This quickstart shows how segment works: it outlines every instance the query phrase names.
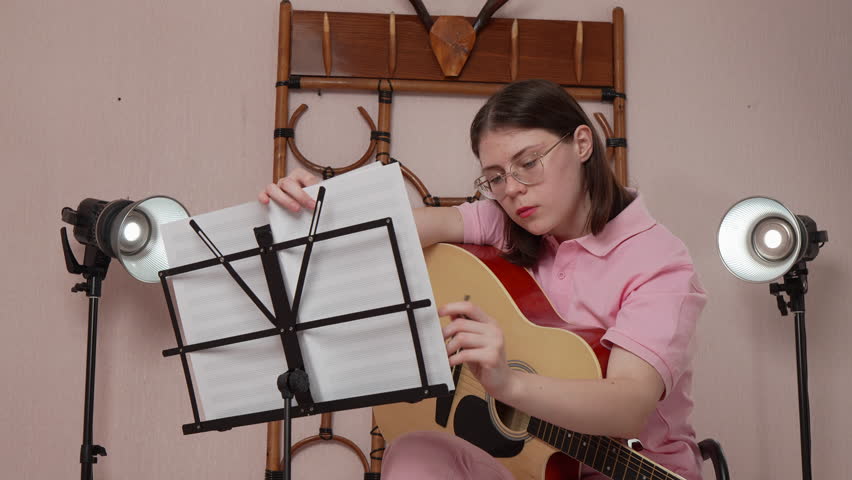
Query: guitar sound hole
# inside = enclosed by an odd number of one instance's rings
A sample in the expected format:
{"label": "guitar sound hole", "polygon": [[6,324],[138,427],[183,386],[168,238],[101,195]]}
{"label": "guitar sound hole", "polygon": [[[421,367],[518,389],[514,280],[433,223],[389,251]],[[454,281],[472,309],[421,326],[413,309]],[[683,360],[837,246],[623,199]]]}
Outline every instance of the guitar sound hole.
{"label": "guitar sound hole", "polygon": [[507,429],[517,432],[525,432],[529,423],[529,416],[519,411],[513,407],[504,404],[498,401],[494,400],[495,410],[500,421]]}

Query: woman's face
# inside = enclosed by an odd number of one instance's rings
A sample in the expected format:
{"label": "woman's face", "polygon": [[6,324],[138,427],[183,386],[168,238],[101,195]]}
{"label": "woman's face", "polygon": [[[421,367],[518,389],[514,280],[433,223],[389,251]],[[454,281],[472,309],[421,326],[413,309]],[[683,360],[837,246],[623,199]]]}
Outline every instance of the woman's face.
{"label": "woman's face", "polygon": [[[524,185],[510,176],[506,176],[505,195],[496,199],[512,220],[526,230],[535,235],[551,234],[561,241],[581,236],[585,233],[583,229],[589,209],[589,201],[583,188],[582,165],[591,155],[593,141],[589,127],[584,125],[577,128],[570,142],[563,141],[540,160],[543,165],[543,179],[534,185]],[[505,172],[512,162],[528,158],[537,153],[542,153],[559,140],[559,136],[542,129],[500,129],[487,132],[480,138],[479,155],[483,173],[491,175]]]}

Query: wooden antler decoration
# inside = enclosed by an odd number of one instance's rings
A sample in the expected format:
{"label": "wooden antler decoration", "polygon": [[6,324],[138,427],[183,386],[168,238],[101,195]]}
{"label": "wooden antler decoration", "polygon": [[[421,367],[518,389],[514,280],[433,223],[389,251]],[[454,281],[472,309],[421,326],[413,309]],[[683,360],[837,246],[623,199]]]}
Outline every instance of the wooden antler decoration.
{"label": "wooden antler decoration", "polygon": [[463,16],[439,16],[434,23],[425,6],[421,0],[410,0],[416,12],[429,34],[433,52],[445,76],[450,77],[455,77],[459,75],[467,60],[472,50],[476,40],[476,35],[489,21],[492,15],[509,0],[488,0],[479,13],[472,26]]}

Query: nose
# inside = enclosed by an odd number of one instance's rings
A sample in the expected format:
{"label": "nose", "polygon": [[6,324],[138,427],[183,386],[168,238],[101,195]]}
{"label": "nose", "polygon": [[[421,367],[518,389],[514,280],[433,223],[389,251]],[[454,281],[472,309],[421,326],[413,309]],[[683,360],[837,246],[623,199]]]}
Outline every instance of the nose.
{"label": "nose", "polygon": [[511,175],[506,176],[506,185],[505,189],[507,197],[513,197],[521,193],[525,193],[527,189],[527,185],[520,182]]}

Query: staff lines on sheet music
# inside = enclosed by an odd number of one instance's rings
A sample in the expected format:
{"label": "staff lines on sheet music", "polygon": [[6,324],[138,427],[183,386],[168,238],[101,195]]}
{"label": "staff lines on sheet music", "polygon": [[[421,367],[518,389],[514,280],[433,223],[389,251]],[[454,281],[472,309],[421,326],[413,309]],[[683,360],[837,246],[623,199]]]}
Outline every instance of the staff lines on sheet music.
{"label": "staff lines on sheet music", "polygon": [[[219,228],[208,224],[209,220],[205,215],[204,220],[205,227],[210,234],[216,237],[218,247],[228,255],[244,250],[246,246],[245,238],[245,232],[249,225],[256,225],[264,222],[261,221],[250,222],[241,222],[233,225],[228,228]],[[181,265],[198,262],[209,258],[204,250],[199,250],[193,241],[196,235],[185,234],[180,236],[181,242],[171,247],[174,259],[181,259]],[[169,261],[173,265],[178,265],[177,261]]]}
{"label": "staff lines on sheet music", "polygon": [[[404,358],[412,346],[394,339],[394,340],[381,343],[374,343],[377,347],[382,348],[384,355],[388,358],[392,358],[396,357],[400,359]],[[348,358],[356,358],[367,356],[374,352],[370,349],[366,349],[357,347],[340,348],[341,353],[345,353]],[[316,343],[321,343],[325,345],[332,345],[339,342],[341,346],[345,345],[345,339],[343,335],[339,335],[337,339],[333,340],[326,338],[317,341],[314,339]],[[424,356],[431,356],[440,359],[438,352],[424,352]],[[348,365],[342,365],[341,368],[348,368]],[[330,362],[335,362],[338,360],[330,360]],[[306,339],[309,343],[312,339]],[[401,321],[400,318],[395,321]]]}
{"label": "staff lines on sheet music", "polygon": [[[367,263],[349,265],[339,269],[335,264],[328,263],[321,269],[309,269],[308,278],[312,280],[321,278],[325,283],[316,290],[326,294],[336,289],[346,288],[348,289],[357,288],[365,293],[374,290],[387,292],[392,290],[396,292],[396,299],[400,298],[398,285],[394,285],[386,279],[396,277],[396,270],[387,257],[378,262],[370,262],[374,265]],[[363,284],[352,285],[350,275],[356,273]]]}
{"label": "staff lines on sheet music", "polygon": [[239,385],[230,385],[225,387],[221,387],[214,391],[211,391],[211,399],[221,402],[232,402],[236,400],[241,400],[247,398],[252,398],[257,397],[266,392],[270,389],[258,384],[248,384],[244,382]]}
{"label": "staff lines on sheet music", "polygon": [[272,325],[277,325],[277,321],[275,317],[247,285],[242,278],[233,268],[230,263],[207,235],[200,227],[197,222],[193,219],[189,223],[208,248],[218,257],[223,267],[226,269],[233,279],[240,287],[252,300]]}
{"label": "staff lines on sheet music", "polygon": [[[386,315],[406,311],[409,305],[416,310],[430,307],[432,302],[428,299],[413,301],[409,304],[402,303],[353,313],[328,317],[297,324],[295,328],[297,332],[307,331],[332,324],[340,325],[369,318],[380,318]],[[280,329],[272,328],[264,330],[192,344],[188,344],[179,349],[174,348],[164,351],[168,356],[177,354],[179,350],[186,353],[222,346],[231,345],[243,342],[247,339],[241,337],[249,337],[256,339],[278,335]]]}
{"label": "staff lines on sheet music", "polygon": [[[310,295],[303,299],[304,305],[299,313],[298,323],[306,323],[314,320],[321,313],[334,316],[343,315],[346,311],[372,309],[379,308],[380,305],[387,305],[401,302],[398,292],[394,295],[386,291],[372,291],[368,290],[357,302],[350,301],[346,298],[333,297],[329,298],[324,295],[334,294],[332,291],[321,291],[322,295]],[[321,299],[322,305],[307,302],[316,298]]]}
{"label": "staff lines on sheet music", "polygon": [[[225,287],[222,283],[222,279],[229,277],[226,271],[222,271],[218,279],[212,279],[209,282],[205,281],[193,283],[199,287],[197,292],[186,292],[183,294],[186,299],[195,303],[199,303],[205,306],[218,301],[223,301],[228,300],[223,293],[230,293],[234,290]],[[258,280],[255,276],[243,279],[249,285],[259,285]],[[261,291],[257,296],[270,301],[268,293]]]}
{"label": "staff lines on sheet music", "polygon": [[[342,276],[338,274],[363,269],[367,266],[373,269],[373,264],[388,260],[388,252],[373,250],[363,253],[359,252],[359,244],[342,244],[338,242],[326,243],[332,240],[328,240],[315,245],[313,254],[319,256],[314,263],[312,259],[310,276],[328,275],[331,279]],[[372,235],[364,244],[376,245],[380,242],[387,246],[387,235],[385,231],[383,235]],[[333,255],[326,255],[325,252],[333,252]],[[394,267],[391,263],[385,268]],[[282,253],[282,255],[289,255],[289,253]],[[393,273],[397,273],[394,268]]]}
{"label": "staff lines on sheet music", "polygon": [[[235,321],[231,318],[226,321],[216,322],[218,318],[213,316],[203,318],[206,328],[196,328],[186,335],[187,341],[191,341],[193,345],[224,338],[236,337],[245,334],[250,334],[258,331],[257,326]],[[199,319],[198,315],[193,315],[189,318],[195,319]],[[213,347],[217,349],[222,347]],[[230,345],[222,345],[225,347]],[[274,333],[271,336],[278,334]]]}
{"label": "staff lines on sheet music", "polygon": [[[249,381],[262,378],[269,378],[268,376],[270,371],[279,371],[280,368],[274,369],[270,368],[265,370],[263,369],[254,369],[249,371],[244,369],[227,369],[228,365],[221,365],[221,368],[219,369],[213,374],[209,376],[209,380],[214,383],[232,383],[238,383],[238,381]],[[262,358],[257,358],[257,360],[262,360]]]}

